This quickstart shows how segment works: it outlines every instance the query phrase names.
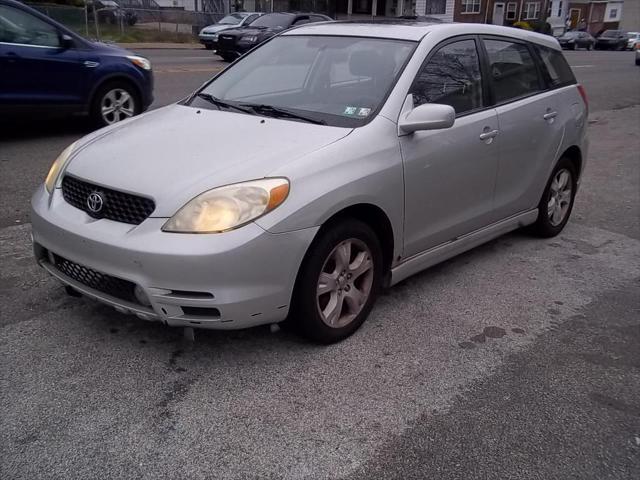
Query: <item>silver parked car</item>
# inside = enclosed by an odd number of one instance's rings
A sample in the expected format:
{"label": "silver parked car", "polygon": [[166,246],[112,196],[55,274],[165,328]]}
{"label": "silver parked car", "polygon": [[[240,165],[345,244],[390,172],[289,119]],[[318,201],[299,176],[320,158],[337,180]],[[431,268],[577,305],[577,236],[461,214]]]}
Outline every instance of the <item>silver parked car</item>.
{"label": "silver parked car", "polygon": [[335,342],[353,333],[367,317],[381,288],[395,284],[430,266],[512,230],[527,226],[543,238],[559,234],[569,218],[587,155],[587,102],[554,38],[517,29],[479,24],[307,24],[275,37],[231,65],[186,100],[90,134],[62,152],[31,202],[35,254],[40,265],[71,289],[127,312],[175,326],[232,329],[288,321],[318,342]]}
{"label": "silver parked car", "polygon": [[224,17],[216,23],[202,28],[199,34],[200,43],[204,45],[207,50],[214,50],[217,46],[219,33],[226,30],[244,27],[249,25],[263,14],[259,12],[235,12]]}

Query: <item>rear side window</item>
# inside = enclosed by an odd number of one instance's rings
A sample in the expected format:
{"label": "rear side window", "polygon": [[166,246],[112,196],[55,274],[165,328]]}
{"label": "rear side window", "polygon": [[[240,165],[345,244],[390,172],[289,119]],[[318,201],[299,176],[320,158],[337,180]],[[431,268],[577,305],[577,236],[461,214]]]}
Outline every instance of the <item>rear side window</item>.
{"label": "rear side window", "polygon": [[525,44],[501,40],[485,39],[484,44],[487,51],[490,68],[490,72],[493,84],[496,103],[501,103],[533,94],[541,90],[537,67],[535,62],[528,48]]}
{"label": "rear side window", "polygon": [[426,103],[446,104],[452,106],[458,115],[470,111],[482,108],[482,85],[479,60],[475,40],[461,40],[444,46],[437,50],[422,67],[418,74],[410,91],[413,95],[416,106]]}
{"label": "rear side window", "polygon": [[561,52],[553,49],[537,45],[535,47],[542,61],[544,67],[543,69],[547,78],[547,81],[551,88],[555,88],[573,84],[575,84],[576,80],[570,67]]}

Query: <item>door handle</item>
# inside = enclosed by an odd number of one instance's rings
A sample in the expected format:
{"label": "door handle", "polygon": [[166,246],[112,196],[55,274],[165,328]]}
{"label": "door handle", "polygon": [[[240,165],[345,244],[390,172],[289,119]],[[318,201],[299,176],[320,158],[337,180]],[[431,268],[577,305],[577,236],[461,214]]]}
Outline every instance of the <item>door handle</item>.
{"label": "door handle", "polygon": [[543,119],[548,121],[551,120],[552,120],[559,114],[555,111],[548,111],[547,113],[543,115]]}
{"label": "door handle", "polygon": [[83,63],[86,68],[95,68],[99,66],[99,62],[91,61],[87,60],[83,62]]}
{"label": "door handle", "polygon": [[483,141],[484,141],[492,139],[498,135],[499,131],[497,130],[490,130],[492,131],[485,132],[479,135],[479,139]]}

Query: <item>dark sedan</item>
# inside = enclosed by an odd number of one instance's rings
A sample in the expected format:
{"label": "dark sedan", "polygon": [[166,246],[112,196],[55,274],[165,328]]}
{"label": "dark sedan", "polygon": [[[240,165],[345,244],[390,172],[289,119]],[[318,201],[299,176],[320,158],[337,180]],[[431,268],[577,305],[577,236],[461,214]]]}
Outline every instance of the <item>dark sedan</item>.
{"label": "dark sedan", "polygon": [[628,37],[625,31],[619,30],[605,30],[596,40],[595,49],[602,50],[623,50],[627,49]]}
{"label": "dark sedan", "polygon": [[250,26],[238,29],[226,30],[220,33],[218,37],[218,44],[216,53],[226,61],[231,61],[266,40],[278,34],[283,31],[293,27],[309,23],[331,21],[331,18],[325,15],[313,13],[292,13],[282,12],[280,13],[273,13],[264,15],[254,21]]}
{"label": "dark sedan", "polygon": [[587,50],[591,50],[595,44],[595,40],[588,32],[580,31],[570,31],[566,33],[557,39],[563,49],[569,49],[574,50],[577,48],[586,48]]}

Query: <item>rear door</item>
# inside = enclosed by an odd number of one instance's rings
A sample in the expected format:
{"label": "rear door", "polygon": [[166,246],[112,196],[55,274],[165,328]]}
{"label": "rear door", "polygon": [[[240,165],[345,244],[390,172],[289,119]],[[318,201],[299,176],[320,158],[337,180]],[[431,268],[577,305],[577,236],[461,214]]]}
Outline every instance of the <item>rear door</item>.
{"label": "rear door", "polygon": [[563,137],[564,125],[558,118],[561,113],[561,106],[554,91],[548,91],[532,46],[525,42],[503,37],[482,37],[486,55],[493,99],[497,113],[500,134],[498,138],[499,156],[494,203],[494,222],[537,207],[540,197],[540,186],[545,184],[550,164],[555,159]]}
{"label": "rear door", "polygon": [[3,4],[0,9],[0,103],[14,105],[36,104],[41,105],[82,104],[84,69],[76,50],[62,48],[61,34],[55,26],[24,10]]}

